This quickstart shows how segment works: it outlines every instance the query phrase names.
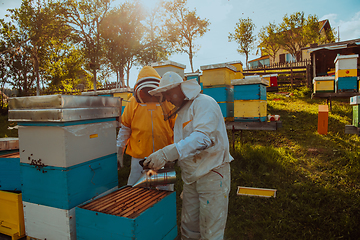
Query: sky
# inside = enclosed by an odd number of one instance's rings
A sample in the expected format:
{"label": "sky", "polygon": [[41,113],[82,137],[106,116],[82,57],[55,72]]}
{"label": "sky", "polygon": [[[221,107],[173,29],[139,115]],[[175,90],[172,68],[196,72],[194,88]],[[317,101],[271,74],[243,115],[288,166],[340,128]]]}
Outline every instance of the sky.
{"label": "sky", "polygon": [[[306,17],[309,15],[316,15],[319,20],[328,19],[332,28],[339,32],[340,41],[343,41],[360,38],[360,0],[275,0],[271,1],[267,0],[188,0],[187,5],[188,9],[192,10],[196,9],[197,15],[202,19],[207,18],[210,22],[209,31],[203,36],[195,40],[195,44],[199,45],[200,49],[193,58],[194,72],[201,66],[236,61],[240,61],[245,65],[245,56],[238,53],[237,50],[238,45],[234,42],[228,42],[229,32],[233,33],[237,23],[240,18],[251,18],[256,27],[255,32],[256,36],[261,27],[267,26],[269,22],[277,24],[281,23],[285,14],[291,15],[296,12],[303,11]],[[6,9],[11,8],[18,8],[21,4],[21,0],[0,0],[0,18],[5,18]],[[185,73],[192,72],[187,54],[176,54],[169,57],[169,60],[186,65]],[[130,74],[130,88],[135,84],[140,67],[133,67]],[[139,0],[147,9],[151,9],[157,2],[157,0]],[[249,60],[259,57],[256,53],[256,48],[249,56]],[[126,1],[120,0],[115,0],[113,6]],[[109,80],[115,82],[115,78]]]}

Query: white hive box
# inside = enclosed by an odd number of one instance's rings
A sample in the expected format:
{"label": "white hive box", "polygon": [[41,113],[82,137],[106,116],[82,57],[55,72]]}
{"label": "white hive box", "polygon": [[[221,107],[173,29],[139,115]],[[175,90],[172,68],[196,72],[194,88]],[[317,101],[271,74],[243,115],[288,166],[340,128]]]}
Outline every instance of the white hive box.
{"label": "white hive box", "polygon": [[75,208],[68,210],[60,209],[41,205],[27,202],[23,202],[24,215],[25,223],[25,229],[28,239],[39,239],[46,240],[44,239],[59,240],[76,240],[76,229]]}
{"label": "white hive box", "polygon": [[116,123],[114,118],[112,121],[108,121],[73,125],[63,125],[57,124],[44,126],[39,124],[35,124],[28,126],[19,126],[20,150],[20,162],[30,164],[33,159],[41,159],[41,162],[46,165],[58,167],[68,167],[111,154],[116,153]]}

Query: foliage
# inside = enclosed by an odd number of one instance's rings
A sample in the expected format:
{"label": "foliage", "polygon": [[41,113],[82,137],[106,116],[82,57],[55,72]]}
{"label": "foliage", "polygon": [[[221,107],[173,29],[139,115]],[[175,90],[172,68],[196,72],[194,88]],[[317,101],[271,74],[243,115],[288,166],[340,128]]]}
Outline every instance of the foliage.
{"label": "foliage", "polygon": [[275,58],[276,54],[280,48],[279,41],[279,36],[278,31],[279,33],[278,27],[273,23],[269,23],[269,25],[261,28],[259,34],[258,32],[259,42],[258,48],[262,51],[261,52],[262,55],[269,55],[273,60],[275,63]]}
{"label": "foliage", "polygon": [[141,22],[144,16],[142,8],[137,2],[133,3],[125,2],[118,7],[111,10],[104,19],[101,24],[101,28],[100,32],[104,45],[105,55],[109,63],[112,70],[116,72],[117,80],[121,87],[129,86],[129,78],[126,85],[124,81],[124,71],[129,64],[132,65],[142,48],[141,43],[141,39],[143,35],[143,27]]}
{"label": "foliage", "polygon": [[240,18],[238,22],[237,24],[236,22],[235,32],[233,33],[229,33],[228,40],[238,42],[239,46],[237,50],[240,54],[244,54],[246,58],[246,67],[248,67],[248,57],[251,51],[254,47],[253,45],[255,41],[256,38],[254,34],[255,25],[250,18],[244,19]]}
{"label": "foliage", "polygon": [[297,12],[288,16],[287,13],[283,18],[283,22],[279,24],[280,38],[280,45],[287,51],[295,58],[299,61],[301,56],[300,56],[299,52],[301,48],[305,47],[311,43],[317,43],[321,40],[320,32],[320,28],[318,19],[316,15],[310,15],[306,18],[303,12]]}
{"label": "foliage", "polygon": [[197,17],[196,9],[191,11],[186,8],[187,0],[174,0],[169,2],[164,2],[164,6],[165,10],[168,15],[165,22],[165,28],[168,35],[167,38],[168,41],[171,45],[175,52],[186,53],[189,57],[190,64],[192,72],[194,72],[193,65],[193,58],[198,50],[199,50],[199,46],[195,44],[195,40],[199,37],[201,37],[209,30],[208,25],[209,27],[210,23],[208,19],[201,19],[198,15]]}
{"label": "foliage", "polygon": [[11,10],[12,14],[11,17],[18,27],[17,31],[21,37],[22,44],[26,50],[30,55],[33,62],[33,69],[36,80],[36,91],[38,96],[40,93],[40,68],[46,58],[45,56],[51,45],[51,40],[55,38],[59,39],[68,36],[69,30],[59,15],[59,9],[57,4],[55,4],[51,1],[42,2],[39,0],[36,3],[35,0],[23,0],[21,7],[18,9]]}
{"label": "foliage", "polygon": [[166,35],[164,23],[164,15],[162,12],[163,10],[160,5],[156,5],[154,8],[149,11],[146,15],[147,17],[143,23],[144,29],[143,44],[142,42],[143,48],[139,56],[138,60],[137,60],[140,65],[148,65],[155,62],[160,62],[167,59],[172,53],[171,46],[166,40]]}
{"label": "foliage", "polygon": [[104,62],[104,48],[100,36],[100,27],[107,14],[110,9],[110,4],[112,0],[100,0],[96,1],[84,0],[67,0],[63,6],[65,13],[64,18],[78,37],[78,42],[81,46],[84,52],[84,55],[88,63],[88,69],[92,71],[93,75],[93,82],[94,90],[96,90],[97,82],[97,72],[101,67]]}

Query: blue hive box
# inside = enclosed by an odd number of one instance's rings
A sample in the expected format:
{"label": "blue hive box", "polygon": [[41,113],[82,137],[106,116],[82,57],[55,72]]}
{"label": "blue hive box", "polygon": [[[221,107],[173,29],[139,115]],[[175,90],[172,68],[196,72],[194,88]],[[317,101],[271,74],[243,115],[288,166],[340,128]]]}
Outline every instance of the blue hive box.
{"label": "blue hive box", "polygon": [[334,81],[336,81],[335,88],[336,86],[336,92],[357,92],[358,88],[358,86],[357,77],[340,77]]}
{"label": "blue hive box", "polygon": [[20,160],[19,151],[17,150],[13,150],[11,151],[1,151],[0,154],[0,190],[15,191],[21,191],[21,186],[20,165]]}
{"label": "blue hive box", "polygon": [[223,86],[221,87],[207,87],[203,89],[203,93],[210,96],[216,100],[216,102],[233,102],[234,100],[234,87],[232,86]]}
{"label": "blue hive box", "polygon": [[103,197],[84,203],[76,208],[76,230],[77,240],[97,240],[102,239],[106,240],[129,239],[147,240],[151,239],[162,240],[174,240],[177,236],[176,211],[176,193],[152,189],[138,188],[133,188],[128,185]]}
{"label": "blue hive box", "polygon": [[117,158],[115,153],[110,155],[69,167],[61,167],[34,165],[23,163],[20,164],[22,178],[23,190],[22,195],[23,201],[34,203],[56,208],[68,210],[106,191],[117,186],[118,180],[117,171],[112,171],[112,169],[117,169]]}

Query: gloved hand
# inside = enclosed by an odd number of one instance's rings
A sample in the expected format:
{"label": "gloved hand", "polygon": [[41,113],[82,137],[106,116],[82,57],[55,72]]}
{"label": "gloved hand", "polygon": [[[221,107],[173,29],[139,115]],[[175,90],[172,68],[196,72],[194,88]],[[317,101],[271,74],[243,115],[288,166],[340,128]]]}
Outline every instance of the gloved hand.
{"label": "gloved hand", "polygon": [[123,167],[123,149],[119,147],[117,149],[117,162],[118,170]]}
{"label": "gloved hand", "polygon": [[169,145],[149,155],[145,161],[144,162],[144,166],[148,166],[152,169],[157,170],[163,167],[166,163],[167,162],[171,162],[179,158],[179,154],[174,143]]}

